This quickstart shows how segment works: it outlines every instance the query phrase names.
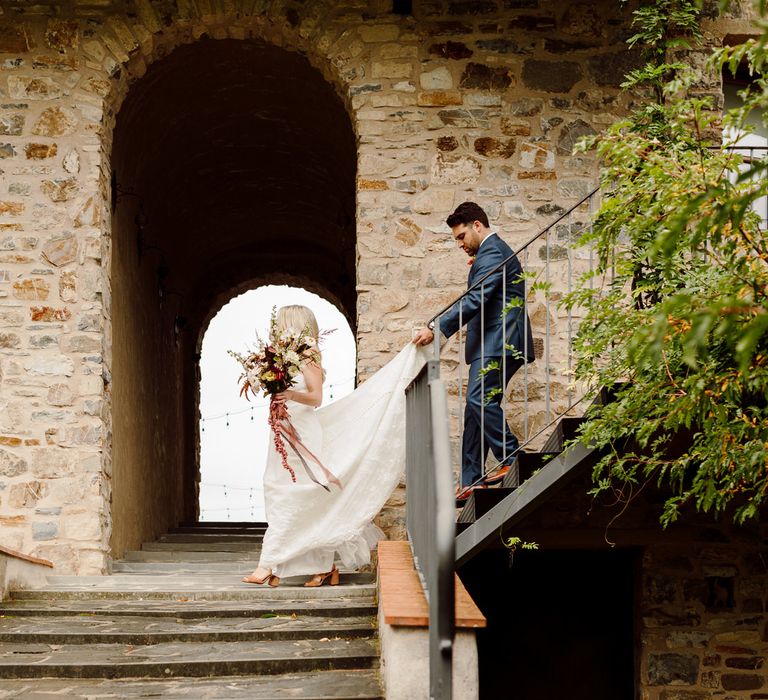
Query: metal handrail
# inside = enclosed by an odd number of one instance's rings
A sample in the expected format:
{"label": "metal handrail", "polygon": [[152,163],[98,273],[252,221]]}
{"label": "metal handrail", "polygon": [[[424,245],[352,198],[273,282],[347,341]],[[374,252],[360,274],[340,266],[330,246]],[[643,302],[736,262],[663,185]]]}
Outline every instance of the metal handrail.
{"label": "metal handrail", "polygon": [[[472,286],[429,319],[430,324],[447,311],[472,291],[478,288],[493,275],[497,273],[515,257],[519,255],[535,242],[544,236],[558,224],[567,218],[600,191],[601,186],[597,186],[580,200],[538,232],[511,255],[500,263]],[[749,154],[741,154],[747,156],[744,162],[752,162],[753,157],[752,152],[763,152],[768,154],[768,146],[731,145],[725,150],[734,151],[749,151]]]}
{"label": "metal handrail", "polygon": [[431,325],[435,320],[446,312],[465,297],[472,291],[481,287],[485,281],[497,273],[516,257],[529,248],[529,246],[544,236],[558,224],[564,220],[599,192],[602,187],[598,186],[592,190],[577,203],[563,213],[541,230],[483,277],[476,282],[457,298],[442,309],[428,321]]}
{"label": "metal handrail", "polygon": [[[572,346],[576,318],[570,309],[565,320],[566,328],[557,325],[553,334],[551,318],[557,314],[555,301],[550,297],[549,281],[558,278],[567,279],[567,292],[573,288],[573,278],[582,272],[594,273],[595,255],[589,250],[588,257],[576,261],[571,239],[591,227],[597,207],[601,187],[596,187],[550,222],[473,284],[463,293],[431,319],[431,326],[435,327],[434,358],[439,361],[441,350],[438,331],[441,316],[450,310],[454,316],[450,326],[455,327],[457,313],[459,329],[468,321],[464,312],[467,305],[478,314],[480,326],[479,352],[482,367],[494,356],[500,367],[492,373],[480,372],[466,389],[475,393],[472,402],[466,401],[464,414],[459,414],[459,432],[464,435],[464,445],[471,446],[462,465],[462,487],[474,486],[487,478],[485,457],[490,447],[499,468],[509,466],[512,473],[505,478],[505,485],[520,485],[516,458],[523,446],[541,434],[541,416],[529,419],[528,403],[533,396],[530,379],[537,371],[506,350],[511,337],[516,337],[523,358],[529,358],[538,350],[545,361],[544,379],[538,385],[544,388],[544,422],[551,426],[582,402],[570,380],[573,363]],[[537,328],[538,343],[529,339],[528,296],[525,280],[537,266],[546,290],[543,303],[544,328]],[[514,434],[507,421],[508,413],[506,384],[518,370],[522,378],[522,424],[520,433]],[[567,399],[564,406],[552,405],[553,379],[558,373],[550,361],[551,344],[565,344],[564,362],[560,375],[569,377],[565,388]],[[523,308],[511,322],[505,313],[499,313],[500,321],[495,318],[502,299],[504,308],[514,298],[521,299]],[[459,331],[458,402],[463,403],[465,366],[462,358],[463,333]],[[499,325],[503,341],[500,347],[486,348],[485,337],[491,323]],[[544,242],[538,253],[545,266],[529,261],[529,252],[537,241]],[[491,284],[498,287],[488,299],[494,310],[486,309],[486,292]],[[478,401],[478,392],[482,398],[494,394],[496,405],[486,401]],[[468,300],[468,295],[480,289],[480,300]],[[557,255],[553,255],[553,242],[564,242],[556,245]],[[476,451],[479,447],[479,472]],[[478,372],[476,365],[470,372]],[[612,276],[610,269],[605,276]]]}
{"label": "metal handrail", "polygon": [[[541,273],[546,283],[556,277],[549,272],[555,265],[567,263],[567,269],[560,269],[559,276],[567,281],[567,293],[572,291],[574,281],[579,274],[577,255],[570,241],[582,230],[587,230],[592,224],[601,187],[596,187],[559,215],[469,287],[430,319],[429,326],[435,329],[434,358],[439,359],[442,351],[439,337],[440,319],[445,313],[458,311],[459,329],[466,324],[465,306],[469,303],[474,310],[476,301],[467,298],[480,290],[479,316],[480,320],[480,355],[487,363],[487,350],[485,346],[485,330],[490,322],[498,323],[485,307],[485,293],[491,284],[497,284],[505,305],[514,295],[523,300],[523,310],[527,306],[528,294],[526,289],[509,290],[510,285],[518,282],[519,274],[510,274],[511,265],[527,274],[529,253],[535,243],[541,240],[544,244],[539,252],[545,264]],[[494,430],[495,456],[499,465],[516,469],[515,458],[525,444],[530,443],[529,398],[529,368],[526,361],[522,366],[522,441],[513,436],[506,422],[507,410],[506,384],[515,370],[505,351],[493,351],[500,366],[490,390],[501,393],[501,417],[496,410],[492,425],[499,421],[502,430]],[[570,308],[553,335],[550,322],[558,311],[551,312],[548,292],[544,302],[544,328],[537,328],[537,335],[543,335],[543,355],[545,362],[544,422],[551,425],[568,413],[580,402],[581,396],[572,383],[568,385],[566,403],[552,411],[550,347],[558,342],[564,343],[567,366],[563,374],[571,375],[574,361],[572,343],[580,316]],[[614,274],[612,267],[601,270],[601,279],[591,277],[596,270],[593,249],[581,251],[582,272],[588,271],[591,284],[610,284]],[[483,472],[487,450],[486,429],[488,422],[488,410],[484,401],[473,417],[481,426],[474,439],[479,443]],[[732,145],[726,149],[740,155],[746,163],[762,160],[768,152],[768,146]],[[761,228],[768,229],[768,198],[764,197],[753,203],[753,208],[761,219]],[[459,331],[459,402],[464,398],[464,367],[461,356],[463,336]],[[559,259],[551,258],[551,234],[555,232],[554,240],[558,242],[565,231],[565,255],[561,246]],[[523,312],[522,355],[528,357],[528,314]],[[479,476],[464,477],[462,486],[472,486],[484,481],[487,475],[481,472]],[[489,385],[484,373],[478,383],[481,397],[488,397]],[[508,329],[506,314],[502,314],[502,336],[506,346]],[[520,481],[514,476],[505,483],[515,486]],[[467,417],[459,415],[460,433]],[[576,219],[586,213],[588,220]],[[584,212],[584,204],[589,204],[588,212]]]}
{"label": "metal handrail", "polygon": [[455,618],[454,564],[455,560],[455,513],[446,392],[439,373],[439,363],[430,360],[406,389],[406,487],[408,494],[406,505],[406,528],[414,559],[429,606],[430,699],[452,700],[452,664]]}
{"label": "metal handrail", "polygon": [[[406,389],[406,483],[408,494],[406,505],[406,527],[414,558],[429,604],[430,626],[430,699],[449,700],[452,696],[452,661],[455,615],[454,589],[455,527],[450,450],[449,422],[444,382],[440,378],[440,346],[436,331],[435,356]],[[461,301],[478,288],[483,299],[485,287],[495,275],[501,275],[501,295],[506,307],[508,290],[507,266],[523,257],[522,266],[525,272],[528,252],[534,242],[544,239],[544,266],[545,280],[549,282],[551,258],[550,233],[567,220],[566,238],[573,236],[573,214],[588,203],[590,220],[584,227],[592,226],[591,216],[597,211],[594,206],[601,188],[596,187],[542,229],[429,320],[439,327],[439,318],[459,303],[459,330],[463,327]],[[549,358],[550,329],[549,300],[547,295],[545,341],[546,375],[546,424],[529,436],[527,418],[524,438],[508,453],[504,442],[504,454],[499,464],[509,463],[518,453],[555,424],[584,400],[584,394],[575,397],[570,387],[565,409],[553,416],[550,411]],[[501,364],[502,421],[506,429],[506,353]],[[569,309],[566,333],[568,365],[570,371],[574,317]],[[567,285],[570,292],[574,273],[573,246],[567,244]],[[750,162],[755,151],[768,151],[768,147],[735,146],[732,150],[749,151]],[[528,369],[524,363],[524,405],[528,403]],[[483,460],[486,454],[484,426],[481,425],[479,441]],[[459,402],[463,392],[462,362],[459,362]],[[605,269],[603,284],[612,282],[613,269]],[[594,272],[594,253],[589,250],[588,273]],[[502,339],[506,343],[506,319],[502,314]],[[485,307],[481,305],[481,323],[485,321]],[[485,378],[483,374],[481,395],[485,396]],[[519,485],[519,474],[513,473],[513,481]],[[527,312],[523,315],[526,331],[528,321]],[[481,357],[485,357],[481,332]],[[459,331],[459,349],[461,353],[462,335]],[[484,415],[481,407],[480,421]]]}

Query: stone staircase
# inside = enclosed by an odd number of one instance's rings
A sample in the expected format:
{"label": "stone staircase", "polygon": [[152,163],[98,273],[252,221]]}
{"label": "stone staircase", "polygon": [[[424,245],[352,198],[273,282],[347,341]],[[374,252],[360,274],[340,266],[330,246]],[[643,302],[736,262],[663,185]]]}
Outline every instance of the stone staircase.
{"label": "stone staircase", "polygon": [[144,698],[148,697],[297,699],[384,698],[378,671],[379,655],[376,625],[375,585],[373,575],[342,572],[340,586],[309,589],[300,585],[305,579],[286,579],[278,589],[241,583],[240,578],[256,566],[265,525],[257,523],[201,523],[182,526],[115,563],[110,577],[49,576],[46,588],[18,591],[0,605],[0,698]]}

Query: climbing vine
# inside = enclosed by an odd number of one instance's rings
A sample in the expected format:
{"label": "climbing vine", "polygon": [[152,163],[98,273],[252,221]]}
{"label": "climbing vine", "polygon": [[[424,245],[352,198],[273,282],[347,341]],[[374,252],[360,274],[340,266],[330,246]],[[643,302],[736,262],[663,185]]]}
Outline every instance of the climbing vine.
{"label": "climbing vine", "polygon": [[[670,490],[660,518],[664,526],[678,518],[685,507],[716,514],[726,513],[738,523],[757,517],[768,496],[768,239],[753,205],[768,194],[765,156],[746,159],[733,149],[735,134],[749,133],[754,116],[768,127],[768,86],[765,79],[768,35],[764,0],[756,8],[760,36],[739,46],[713,49],[704,71],[689,64],[687,51],[701,41],[701,7],[690,0],[652,0],[634,10],[631,46],[640,51],[646,64],[628,74],[624,87],[644,100],[630,116],[579,146],[595,152],[604,166],[602,181],[605,197],[594,224],[579,243],[595,247],[599,260],[598,268],[565,299],[567,307],[586,310],[574,347],[577,353],[576,378],[596,389],[602,385],[614,389],[616,399],[584,422],[580,439],[605,451],[594,469],[594,495],[610,492],[626,503],[649,481]],[[704,87],[713,76],[740,68],[753,77],[741,94],[742,105],[724,116]]]}

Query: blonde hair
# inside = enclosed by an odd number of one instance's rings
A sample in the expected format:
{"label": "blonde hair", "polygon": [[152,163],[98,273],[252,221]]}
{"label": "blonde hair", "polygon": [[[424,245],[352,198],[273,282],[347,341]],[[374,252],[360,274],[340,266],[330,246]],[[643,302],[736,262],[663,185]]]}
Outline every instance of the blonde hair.
{"label": "blonde hair", "polygon": [[301,305],[289,305],[278,308],[276,319],[277,331],[292,330],[302,332],[313,338],[317,345],[319,338],[319,327],[314,314],[309,308]]}

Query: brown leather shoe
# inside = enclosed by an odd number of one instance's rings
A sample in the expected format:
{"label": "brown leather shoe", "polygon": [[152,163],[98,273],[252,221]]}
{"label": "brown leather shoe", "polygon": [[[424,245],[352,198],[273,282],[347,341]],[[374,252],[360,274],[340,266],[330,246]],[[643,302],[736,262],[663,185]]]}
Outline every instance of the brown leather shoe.
{"label": "brown leather shoe", "polygon": [[487,484],[481,483],[475,484],[477,485],[465,487],[461,486],[457,487],[455,496],[456,507],[463,507],[473,490],[480,488],[487,488]]}
{"label": "brown leather shoe", "polygon": [[487,484],[493,484],[501,482],[506,474],[510,471],[511,467],[510,465],[502,465],[490,471],[484,478],[484,482]]}

